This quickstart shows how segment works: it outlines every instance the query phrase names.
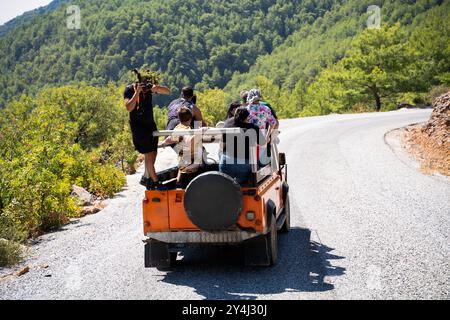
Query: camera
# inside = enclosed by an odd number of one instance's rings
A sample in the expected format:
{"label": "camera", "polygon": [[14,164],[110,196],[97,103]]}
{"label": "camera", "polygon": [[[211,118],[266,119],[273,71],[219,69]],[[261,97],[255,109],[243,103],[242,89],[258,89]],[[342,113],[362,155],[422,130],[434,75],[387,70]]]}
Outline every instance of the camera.
{"label": "camera", "polygon": [[143,91],[150,91],[153,86],[154,85],[158,84],[158,75],[149,70],[139,71],[138,69],[134,69],[133,72],[137,77],[136,85],[140,85],[142,87]]}
{"label": "camera", "polygon": [[149,91],[153,86],[153,84],[149,82],[146,82],[142,83],[138,83],[139,86],[140,84],[144,92],[145,91]]}

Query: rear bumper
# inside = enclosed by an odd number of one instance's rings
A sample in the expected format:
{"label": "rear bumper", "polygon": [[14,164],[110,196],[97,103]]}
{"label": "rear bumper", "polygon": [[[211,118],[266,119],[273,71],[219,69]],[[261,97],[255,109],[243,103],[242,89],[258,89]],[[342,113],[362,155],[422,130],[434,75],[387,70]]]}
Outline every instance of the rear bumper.
{"label": "rear bumper", "polygon": [[165,243],[176,244],[183,244],[187,243],[192,244],[201,244],[205,243],[210,244],[219,244],[240,243],[245,241],[263,235],[258,233],[243,231],[226,231],[224,232],[211,233],[209,232],[153,232],[147,233],[147,238],[157,240]]}

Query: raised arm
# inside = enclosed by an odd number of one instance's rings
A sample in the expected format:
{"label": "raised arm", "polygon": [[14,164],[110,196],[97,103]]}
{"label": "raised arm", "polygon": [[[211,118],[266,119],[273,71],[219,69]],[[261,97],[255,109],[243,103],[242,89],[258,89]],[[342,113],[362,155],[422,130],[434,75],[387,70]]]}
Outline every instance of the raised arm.
{"label": "raised arm", "polygon": [[135,86],[134,93],[132,97],[130,98],[126,98],[124,99],[125,103],[125,106],[129,113],[130,112],[131,112],[136,108],[137,100],[139,96],[139,95],[142,91],[142,87],[140,86]]}
{"label": "raised arm", "polygon": [[168,95],[171,94],[171,90],[167,87],[163,86],[155,85],[152,88],[152,92],[155,93],[164,95]]}

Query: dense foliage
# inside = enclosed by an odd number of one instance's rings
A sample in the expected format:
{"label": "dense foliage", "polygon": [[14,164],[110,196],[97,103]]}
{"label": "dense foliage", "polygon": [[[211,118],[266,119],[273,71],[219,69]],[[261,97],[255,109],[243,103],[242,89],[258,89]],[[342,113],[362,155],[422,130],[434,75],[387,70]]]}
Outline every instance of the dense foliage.
{"label": "dense foliage", "polygon": [[[450,1],[421,0],[417,1],[348,1],[343,5],[327,13],[310,26],[305,26],[293,35],[270,55],[261,57],[247,74],[236,74],[227,86],[226,91],[234,94],[242,89],[258,85],[263,77],[272,89],[267,94],[276,95],[273,102],[280,110],[280,114],[285,117],[325,114],[332,112],[348,112],[392,109],[399,103],[407,103],[414,104],[427,102],[426,93],[435,86],[450,85],[449,79],[450,61],[449,49],[450,37]],[[366,12],[369,5],[378,3],[382,9],[383,28],[368,30],[366,24],[369,15]]]}
{"label": "dense foliage", "polygon": [[[334,0],[221,0],[217,1],[199,0],[150,0],[146,1],[126,0],[75,0],[56,2],[56,9],[31,16],[0,37],[0,105],[21,93],[36,93],[42,86],[84,81],[94,85],[104,85],[111,81],[124,81],[132,68],[147,64],[153,69],[162,71],[167,84],[177,92],[181,86],[198,84],[198,88],[224,87],[235,72],[246,72],[259,56],[269,53],[303,25],[310,23],[332,7]],[[69,30],[66,26],[68,4],[80,6],[81,12],[81,30]],[[159,104],[167,103],[167,100],[159,100]]]}
{"label": "dense foliage", "polygon": [[83,84],[78,87],[65,87],[44,90],[35,98],[25,97],[8,105],[1,113],[0,120],[0,219],[3,230],[5,225],[14,226],[23,231],[25,236],[38,234],[43,231],[59,226],[69,218],[80,215],[80,209],[70,195],[74,184],[85,188],[98,197],[108,197],[121,190],[125,180],[124,172],[136,162],[136,154],[131,143],[126,111],[121,100],[118,87],[110,86],[100,90]]}

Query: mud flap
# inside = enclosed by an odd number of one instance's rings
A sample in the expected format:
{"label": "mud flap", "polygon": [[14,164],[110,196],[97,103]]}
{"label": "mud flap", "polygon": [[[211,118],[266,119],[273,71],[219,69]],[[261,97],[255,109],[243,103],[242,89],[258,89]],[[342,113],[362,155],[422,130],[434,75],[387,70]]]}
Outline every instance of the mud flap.
{"label": "mud flap", "polygon": [[244,248],[245,266],[271,266],[271,261],[269,253],[270,253],[270,247],[269,249],[270,244],[266,236],[259,236],[259,237],[248,240],[244,243]]}
{"label": "mud flap", "polygon": [[170,268],[171,264],[168,244],[159,241],[151,240],[145,244],[145,268],[159,268],[163,269],[166,268]]}

